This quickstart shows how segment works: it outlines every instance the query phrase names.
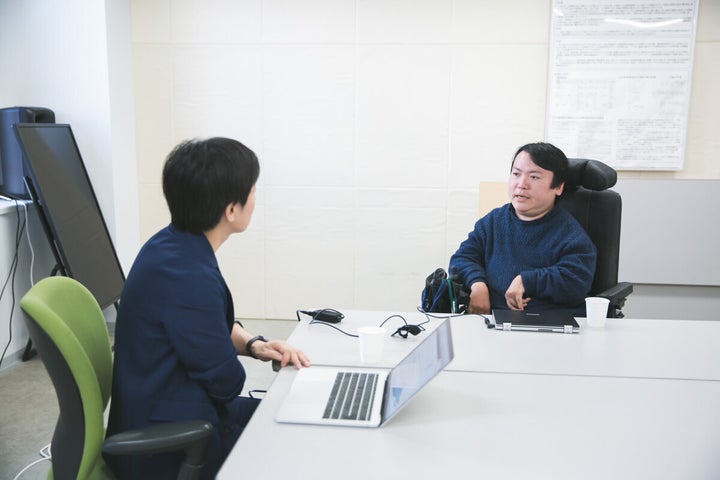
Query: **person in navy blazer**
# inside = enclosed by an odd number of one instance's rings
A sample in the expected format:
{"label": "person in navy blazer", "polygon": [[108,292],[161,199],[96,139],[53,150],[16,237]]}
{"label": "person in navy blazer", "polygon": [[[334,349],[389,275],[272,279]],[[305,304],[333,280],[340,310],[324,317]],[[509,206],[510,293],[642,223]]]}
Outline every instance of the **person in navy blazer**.
{"label": "person in navy blazer", "polygon": [[[310,365],[305,355],[285,342],[252,335],[234,319],[233,300],[219,268],[215,253],[230,235],[244,231],[250,222],[255,204],[255,185],[260,172],[256,154],[239,142],[225,137],[183,142],[170,153],[163,168],[163,190],[171,215],[171,224],[152,236],[140,251],[128,275],[119,303],[115,334],[115,355],[108,435],[153,424],[177,420],[200,419],[212,422],[215,427],[202,477],[213,478],[255,410],[258,400],[239,396],[247,376],[236,356],[245,355],[265,361],[273,360],[299,368]],[[106,461],[119,479],[176,478],[181,459],[179,453],[149,456],[107,456]]]}

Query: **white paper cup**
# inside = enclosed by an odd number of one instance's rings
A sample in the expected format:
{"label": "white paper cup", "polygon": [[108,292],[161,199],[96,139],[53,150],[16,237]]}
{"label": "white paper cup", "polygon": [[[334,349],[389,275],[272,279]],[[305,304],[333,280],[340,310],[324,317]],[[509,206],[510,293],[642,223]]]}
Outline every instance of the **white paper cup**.
{"label": "white paper cup", "polygon": [[607,316],[609,303],[609,299],[598,297],[589,297],[585,299],[586,303],[586,311],[587,323],[589,327],[603,327],[605,324],[605,320]]}
{"label": "white paper cup", "polygon": [[383,327],[370,326],[358,327],[358,329],[360,356],[362,363],[376,363],[380,361],[382,357],[383,347],[386,336],[386,331]]}

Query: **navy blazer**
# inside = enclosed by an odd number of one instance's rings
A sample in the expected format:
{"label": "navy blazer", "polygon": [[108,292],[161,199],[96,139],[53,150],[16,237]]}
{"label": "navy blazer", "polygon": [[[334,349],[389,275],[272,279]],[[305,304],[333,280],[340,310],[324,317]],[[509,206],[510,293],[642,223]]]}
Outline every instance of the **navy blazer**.
{"label": "navy blazer", "polygon": [[[178,230],[171,225],[154,235],[141,249],[128,276],[120,299],[115,332],[115,355],[108,435],[161,422],[190,419],[203,419],[211,422],[216,426],[209,448],[208,467],[216,471],[237,437],[230,430],[236,428],[232,424],[242,406],[238,401],[246,376],[230,338],[234,317],[232,297],[219,269],[214,252],[206,237]],[[174,478],[180,461],[179,455],[169,454],[150,458],[128,457],[106,457],[107,462],[120,478]]]}

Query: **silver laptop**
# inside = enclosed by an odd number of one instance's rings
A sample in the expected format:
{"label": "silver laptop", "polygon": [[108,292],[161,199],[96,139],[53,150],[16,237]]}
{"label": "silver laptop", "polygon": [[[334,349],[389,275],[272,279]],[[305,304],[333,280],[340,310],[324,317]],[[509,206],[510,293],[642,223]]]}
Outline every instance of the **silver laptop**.
{"label": "silver laptop", "polygon": [[275,418],[276,422],[365,427],[377,427],[387,422],[405,406],[411,398],[444,368],[454,357],[450,324],[445,318],[440,325],[429,333],[400,363],[390,370],[377,368],[313,366],[299,370]]}

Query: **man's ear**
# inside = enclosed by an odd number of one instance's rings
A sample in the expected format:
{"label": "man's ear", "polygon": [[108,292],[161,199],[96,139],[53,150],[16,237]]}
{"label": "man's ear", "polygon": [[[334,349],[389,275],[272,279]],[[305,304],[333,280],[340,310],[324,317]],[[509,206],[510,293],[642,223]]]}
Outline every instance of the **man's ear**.
{"label": "man's ear", "polygon": [[224,215],[227,219],[231,221],[235,218],[234,216],[238,214],[238,205],[234,203],[229,203],[226,207],[224,211]]}
{"label": "man's ear", "polygon": [[556,187],[555,186],[556,196],[558,196],[562,195],[564,188],[565,183],[564,182],[562,183]]}

